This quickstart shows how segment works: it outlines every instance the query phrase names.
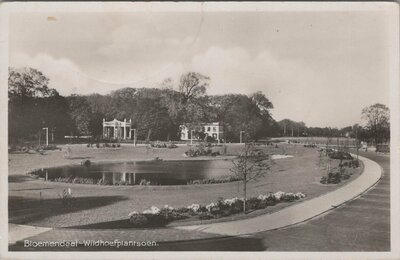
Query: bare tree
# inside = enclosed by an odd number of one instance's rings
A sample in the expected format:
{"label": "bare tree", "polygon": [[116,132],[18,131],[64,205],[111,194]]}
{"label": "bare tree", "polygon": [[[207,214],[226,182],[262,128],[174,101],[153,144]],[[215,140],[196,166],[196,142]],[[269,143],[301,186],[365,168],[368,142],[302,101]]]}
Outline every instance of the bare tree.
{"label": "bare tree", "polygon": [[188,72],[190,73],[183,74],[180,79],[179,87],[179,91],[181,94],[183,98],[183,102],[185,102],[191,99],[199,97],[205,95],[207,87],[208,87],[210,78],[199,73],[193,72]]}
{"label": "bare tree", "polygon": [[365,123],[367,129],[373,137],[376,146],[380,141],[385,141],[389,138],[390,134],[390,117],[389,108],[382,104],[377,103],[373,105],[366,107],[362,110],[362,117]]}
{"label": "bare tree", "polygon": [[245,147],[236,160],[232,160],[233,166],[230,171],[238,177],[243,183],[243,194],[244,198],[243,203],[243,209],[245,215],[246,213],[247,187],[247,183],[252,180],[256,180],[260,177],[264,176],[270,169],[271,164],[268,155],[264,151],[255,148],[254,144],[246,144]]}

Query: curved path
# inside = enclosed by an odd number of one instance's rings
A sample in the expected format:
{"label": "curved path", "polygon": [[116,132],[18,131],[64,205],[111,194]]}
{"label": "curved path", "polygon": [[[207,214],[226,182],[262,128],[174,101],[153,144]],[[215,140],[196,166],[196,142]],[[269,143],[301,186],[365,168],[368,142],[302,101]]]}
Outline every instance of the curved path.
{"label": "curved path", "polygon": [[367,158],[359,156],[359,158],[364,164],[364,172],[356,179],[340,188],[326,194],[286,208],[272,214],[267,214],[247,219],[227,222],[178,227],[178,229],[193,230],[224,235],[236,236],[264,231],[272,230],[296,224],[308,220],[339,206],[344,203],[360,195],[376,183],[381,178],[381,168],[377,163]]}
{"label": "curved path", "polygon": [[[158,247],[142,248],[120,248],[115,250],[266,250],[271,249],[270,241],[276,241],[275,232],[286,232],[282,239],[286,240],[291,237],[291,230],[303,225],[272,231],[264,231],[295,224],[314,217],[332,209],[362,193],[381,178],[381,169],[379,165],[367,158],[361,158],[365,166],[365,172],[358,178],[339,189],[317,198],[306,201],[272,214],[239,221],[193,226],[148,230],[70,230],[64,229],[38,230],[27,236],[22,227],[10,226],[10,245],[27,237],[31,240],[41,241],[52,240],[96,239],[111,240],[117,239],[122,240],[154,240],[159,242]],[[18,245],[10,246],[10,250],[30,250]],[[85,248],[71,250],[113,250],[109,248],[102,249],[98,248]],[[342,209],[347,207],[346,205],[326,215],[331,216]],[[306,223],[306,225],[324,218],[323,216]],[[250,236],[242,235],[247,233],[257,233]],[[366,208],[365,213],[367,217],[370,210]],[[199,240],[187,240],[196,236]],[[19,227],[21,236],[18,236],[17,231]],[[280,241],[277,245],[286,245]],[[321,223],[322,228],[328,223]],[[292,250],[297,247],[289,246]],[[272,239],[264,239],[264,236]],[[318,245],[318,240],[314,243]],[[14,238],[11,237],[14,232]],[[285,248],[281,250],[290,250]]]}
{"label": "curved path", "polygon": [[390,251],[391,247],[390,234],[390,156],[373,153],[363,153],[363,156],[375,161],[382,167],[383,171],[382,177],[377,184],[357,198],[346,203],[336,209],[304,223],[281,229],[261,232],[250,235],[191,241],[172,242],[164,244],[160,250],[176,250],[233,251],[325,251],[329,252],[338,251],[350,251],[354,252],[361,251]]}

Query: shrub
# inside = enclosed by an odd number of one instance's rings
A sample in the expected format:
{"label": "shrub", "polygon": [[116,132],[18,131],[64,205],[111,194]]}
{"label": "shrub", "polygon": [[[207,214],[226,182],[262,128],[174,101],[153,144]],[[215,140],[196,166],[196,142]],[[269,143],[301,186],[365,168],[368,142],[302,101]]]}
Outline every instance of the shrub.
{"label": "shrub", "polygon": [[262,208],[260,206],[260,201],[262,201],[257,198],[251,198],[246,201],[246,208],[249,210],[254,210]]}
{"label": "shrub", "polygon": [[340,171],[330,172],[326,175],[328,176],[325,176],[321,177],[320,183],[325,184],[336,184],[340,183],[344,180],[350,179],[351,173],[346,172],[344,168],[342,167],[338,170]]}
{"label": "shrub", "polygon": [[201,179],[195,180],[190,180],[186,183],[189,185],[194,184],[208,184],[223,183],[237,181],[241,179],[237,176],[230,175],[232,176],[223,176],[216,178]]}
{"label": "shrub", "polygon": [[350,153],[342,151],[336,151],[329,149],[328,151],[327,149],[328,156],[332,159],[341,159],[339,160],[353,159],[351,155],[350,154]]}
{"label": "shrub", "polygon": [[91,165],[91,161],[89,160],[83,160],[81,163],[82,166],[89,167]]}
{"label": "shrub", "polygon": [[190,147],[188,151],[185,152],[186,156],[190,157],[203,156],[210,156],[208,155],[214,156],[219,155],[219,152],[217,152],[213,154],[212,150],[211,145],[206,145],[205,143],[201,143],[196,147]]}
{"label": "shrub", "polygon": [[[152,226],[157,226],[164,225],[175,220],[196,217],[203,220],[223,217],[238,213],[243,211],[243,199],[239,198],[226,199],[218,198],[218,200],[205,206],[198,204],[193,204],[189,206],[175,209],[166,205],[161,209],[153,206],[142,213],[133,212],[129,214],[130,221],[135,227]],[[265,195],[261,195],[257,197],[249,198],[247,202],[249,209],[255,210],[267,207],[272,201],[275,205],[277,202],[298,200],[305,197],[305,195],[301,193],[293,193],[277,192],[277,193]],[[144,217],[137,217],[141,215]]]}
{"label": "shrub", "polygon": [[214,218],[214,215],[212,213],[208,212],[202,212],[198,215],[199,219],[204,220],[206,220]]}
{"label": "shrub", "polygon": [[86,146],[87,147],[91,147],[91,144],[88,143]]}
{"label": "shrub", "polygon": [[220,155],[220,152],[218,151],[214,152],[213,153],[212,151],[211,156],[216,157],[214,156]]}
{"label": "shrub", "polygon": [[130,184],[126,181],[121,180],[119,181],[114,182],[114,185],[126,185]]}
{"label": "shrub", "polygon": [[96,184],[98,182],[97,179],[90,178],[76,177],[72,179],[71,180],[72,183],[85,184]]}
{"label": "shrub", "polygon": [[355,160],[350,161],[349,163],[349,167],[357,168],[361,165],[359,165],[359,161],[355,159]]}
{"label": "shrub", "polygon": [[179,147],[175,144],[171,142],[167,145],[167,148],[172,149],[172,148],[176,148]]}
{"label": "shrub", "polygon": [[141,179],[139,183],[139,185],[143,185],[146,186],[147,185],[151,185],[151,182],[146,180],[147,179]]}
{"label": "shrub", "polygon": [[96,143],[96,148],[100,148],[100,144],[98,143]]}
{"label": "shrub", "polygon": [[133,213],[130,214],[129,223],[133,225],[135,227],[144,227],[148,226],[149,222],[149,221],[145,215],[144,214],[140,214],[135,212],[135,213],[131,214]]}

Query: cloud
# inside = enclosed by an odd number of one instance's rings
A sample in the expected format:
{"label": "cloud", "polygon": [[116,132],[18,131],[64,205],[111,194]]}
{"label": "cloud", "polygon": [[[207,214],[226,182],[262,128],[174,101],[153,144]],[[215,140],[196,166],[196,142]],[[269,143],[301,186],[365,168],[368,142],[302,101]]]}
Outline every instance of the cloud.
{"label": "cloud", "polygon": [[174,37],[167,35],[165,35],[156,30],[151,30],[152,26],[141,28],[136,25],[123,25],[111,32],[108,43],[98,47],[96,53],[113,59],[117,58],[125,60],[133,59],[142,61],[151,60],[155,58],[161,59],[165,59],[168,57],[179,55],[184,51],[194,42],[194,37],[183,35],[179,37]]}
{"label": "cloud", "polygon": [[211,77],[209,93],[214,94],[239,93],[250,94],[260,90],[271,100],[275,107],[273,114],[278,119],[282,119],[290,115],[291,119],[313,122],[320,116],[315,109],[316,101],[323,101],[320,105],[321,107],[328,103],[332,102],[329,97],[335,96],[335,88],[326,88],[326,79],[318,75],[317,71],[308,64],[298,60],[291,60],[279,58],[264,50],[252,55],[244,49],[239,47],[229,48],[223,48],[216,46],[212,46],[203,53],[198,54],[194,56],[189,67],[193,70],[204,74]]}
{"label": "cloud", "polygon": [[79,85],[78,78],[78,73],[80,70],[79,66],[70,60],[65,58],[57,59],[49,55],[41,53],[36,55],[32,57],[22,52],[16,53],[10,53],[10,66],[18,68],[23,67],[31,67],[40,70],[44,75],[50,79],[49,86],[58,90],[62,94],[69,94],[74,92],[78,92]]}

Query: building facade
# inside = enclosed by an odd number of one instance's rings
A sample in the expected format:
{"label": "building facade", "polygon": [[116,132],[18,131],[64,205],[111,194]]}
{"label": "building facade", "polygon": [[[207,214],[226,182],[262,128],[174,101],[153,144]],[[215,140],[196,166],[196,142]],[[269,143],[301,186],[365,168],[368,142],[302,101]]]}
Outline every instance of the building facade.
{"label": "building facade", "polygon": [[[224,135],[223,126],[218,122],[213,122],[215,123],[202,124],[201,129],[202,127],[202,131],[205,135],[205,138],[210,137],[214,138],[219,143],[224,139]],[[192,138],[192,133],[195,131],[190,129],[186,126],[181,124],[180,129],[180,139],[185,141],[194,140],[199,140],[199,137],[194,135]]]}
{"label": "building facade", "polygon": [[128,122],[125,118],[123,122],[116,119],[115,119],[111,121],[105,121],[105,119],[103,119],[103,138],[110,139],[118,140],[122,139],[124,140],[131,139],[131,123],[132,125],[131,118]]}

